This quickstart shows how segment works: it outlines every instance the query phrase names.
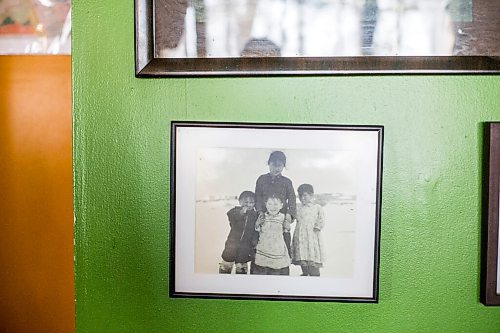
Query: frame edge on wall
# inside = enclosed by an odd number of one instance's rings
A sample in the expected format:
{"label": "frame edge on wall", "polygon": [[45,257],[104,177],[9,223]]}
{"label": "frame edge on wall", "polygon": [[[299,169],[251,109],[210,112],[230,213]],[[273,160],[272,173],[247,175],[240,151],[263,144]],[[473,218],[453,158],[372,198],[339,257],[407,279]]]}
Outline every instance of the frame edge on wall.
{"label": "frame edge on wall", "polygon": [[[380,258],[381,222],[382,203],[383,153],[384,125],[345,125],[323,124],[304,124],[268,123],[222,122],[196,121],[178,121],[172,120],[170,127],[170,166],[170,230],[169,291],[169,298],[176,298],[226,299],[243,300],[297,301],[304,302],[338,302],[342,303],[349,302],[379,304]],[[221,293],[177,291],[175,285],[176,263],[175,265],[176,251],[176,173],[177,128],[184,127],[236,128],[250,128],[271,129],[282,128],[307,130],[308,129],[328,129],[370,131],[377,132],[378,138],[378,150],[376,179],[377,187],[375,195],[376,203],[374,229],[374,236],[375,240],[373,256],[374,260],[373,275],[373,293],[371,297],[315,296],[300,296],[282,295]]]}
{"label": "frame edge on wall", "polygon": [[266,57],[224,58],[159,58],[155,57],[154,22],[154,0],[135,0],[135,76],[139,78],[170,77],[235,77],[258,76],[300,76],[323,75],[356,75],[419,74],[496,74],[500,73],[500,56],[365,56],[343,57]]}
{"label": "frame edge on wall", "polygon": [[500,294],[496,292],[497,286],[498,255],[499,235],[499,212],[500,164],[500,123],[494,122],[484,124],[483,182],[483,193],[481,241],[481,274],[480,301],[487,306],[496,306],[500,305]]}
{"label": "frame edge on wall", "polygon": [[135,36],[135,69],[136,77],[140,77],[141,72],[145,71],[154,59],[154,42],[153,38],[154,34],[153,27],[153,19],[154,11],[153,0],[134,0],[134,9],[135,13],[134,18],[135,30],[134,28]]}

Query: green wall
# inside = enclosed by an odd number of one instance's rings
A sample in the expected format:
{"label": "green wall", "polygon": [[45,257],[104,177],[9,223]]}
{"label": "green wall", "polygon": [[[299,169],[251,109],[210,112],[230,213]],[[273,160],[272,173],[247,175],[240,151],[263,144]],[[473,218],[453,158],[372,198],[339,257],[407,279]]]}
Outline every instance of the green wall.
{"label": "green wall", "polygon": [[[500,331],[500,308],[487,308],[479,303],[479,289],[482,122],[500,119],[500,76],[383,76],[190,79],[135,79],[134,74],[133,0],[73,1],[73,57],[76,274],[76,322],[78,332],[199,331],[271,331],[400,332],[404,331],[495,332]],[[349,124],[376,124],[385,126],[379,304],[173,299],[168,298],[169,268],[169,126],[172,119],[183,120]]]}

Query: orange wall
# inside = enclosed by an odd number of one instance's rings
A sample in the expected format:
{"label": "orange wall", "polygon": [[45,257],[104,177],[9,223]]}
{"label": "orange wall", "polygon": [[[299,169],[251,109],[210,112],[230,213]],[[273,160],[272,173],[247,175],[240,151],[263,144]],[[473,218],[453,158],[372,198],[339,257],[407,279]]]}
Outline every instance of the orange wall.
{"label": "orange wall", "polygon": [[0,56],[0,298],[0,332],[74,332],[73,224],[71,105],[71,58],[67,56]]}

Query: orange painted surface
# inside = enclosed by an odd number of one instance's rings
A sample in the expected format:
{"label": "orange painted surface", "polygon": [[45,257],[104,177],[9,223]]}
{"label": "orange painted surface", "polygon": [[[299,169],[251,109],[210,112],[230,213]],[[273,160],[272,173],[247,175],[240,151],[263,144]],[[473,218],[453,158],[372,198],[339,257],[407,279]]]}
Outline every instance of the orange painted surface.
{"label": "orange painted surface", "polygon": [[67,56],[0,56],[0,298],[0,332],[71,332],[75,330],[74,311],[73,235],[72,156],[71,99],[71,58]]}

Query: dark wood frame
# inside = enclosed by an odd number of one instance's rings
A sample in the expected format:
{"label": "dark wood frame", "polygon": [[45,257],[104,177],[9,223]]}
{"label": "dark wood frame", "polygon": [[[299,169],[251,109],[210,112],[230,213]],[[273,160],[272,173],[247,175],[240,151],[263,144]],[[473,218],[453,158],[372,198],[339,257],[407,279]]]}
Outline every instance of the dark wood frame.
{"label": "dark wood frame", "polygon": [[[258,123],[213,122],[195,121],[171,121],[170,174],[170,231],[169,296],[173,298],[191,298],[224,299],[275,300],[313,301],[320,302],[326,301],[335,302],[378,303],[379,295],[379,275],[380,253],[380,230],[382,195],[382,181],[384,126],[364,126],[336,125],[292,124]],[[374,243],[373,253],[374,257],[373,278],[373,298],[357,297],[334,297],[267,295],[233,294],[200,293],[186,292],[178,292],[175,287],[176,229],[176,154],[177,147],[176,129],[181,127],[238,128],[261,129],[285,129],[308,130],[341,130],[374,131],[378,132],[378,145],[376,185],[376,197]]]}
{"label": "dark wood frame", "polygon": [[487,123],[485,128],[484,159],[483,207],[482,250],[481,285],[481,302],[485,305],[500,305],[500,294],[496,293],[497,279],[497,273],[500,268],[497,264],[498,260],[499,232],[499,223],[500,175],[500,123]]}
{"label": "dark wood frame", "polygon": [[500,72],[500,56],[434,56],[416,57],[386,56],[332,57],[301,57],[297,58],[277,57],[245,58],[155,58],[154,25],[154,0],[135,0],[135,77],[176,77],[237,76],[273,76],[296,75],[355,75],[378,74],[491,74]]}

